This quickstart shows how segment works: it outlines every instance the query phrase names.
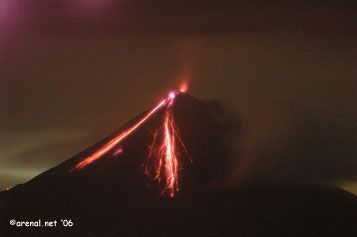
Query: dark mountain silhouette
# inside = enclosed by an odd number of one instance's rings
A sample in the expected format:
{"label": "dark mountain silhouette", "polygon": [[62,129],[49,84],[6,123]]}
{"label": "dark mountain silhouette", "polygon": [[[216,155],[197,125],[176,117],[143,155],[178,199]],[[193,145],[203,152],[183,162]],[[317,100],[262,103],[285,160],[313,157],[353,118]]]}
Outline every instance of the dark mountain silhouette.
{"label": "dark mountain silhouette", "polygon": [[[353,232],[357,218],[357,200],[355,196],[344,191],[320,186],[268,187],[234,187],[224,184],[232,168],[231,135],[240,132],[237,119],[223,110],[217,102],[203,102],[185,93],[177,96],[173,109],[175,120],[193,163],[189,163],[189,157],[181,156],[180,190],[173,199],[165,195],[160,195],[160,186],[145,175],[143,169],[155,129],[159,128],[162,122],[164,110],[160,110],[142,126],[120,144],[124,151],[120,156],[115,156],[111,150],[98,160],[80,170],[69,172],[74,166],[115,136],[121,133],[145,115],[145,113],[138,116],[108,137],[57,166],[41,174],[30,181],[5,192],[0,192],[1,233],[31,236],[54,234],[80,236],[96,236],[100,235],[119,236],[246,236],[271,236],[336,235],[340,236]],[[60,225],[55,228],[17,228],[8,224],[11,219],[20,220],[50,220],[71,219],[75,226],[65,228]]]}

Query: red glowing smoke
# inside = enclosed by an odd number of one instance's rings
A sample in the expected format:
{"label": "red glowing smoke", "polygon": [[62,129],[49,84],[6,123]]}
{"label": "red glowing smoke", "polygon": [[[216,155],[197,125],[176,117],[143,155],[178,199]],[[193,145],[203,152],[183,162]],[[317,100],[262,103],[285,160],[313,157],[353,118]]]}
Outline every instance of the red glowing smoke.
{"label": "red glowing smoke", "polygon": [[188,83],[189,82],[185,81],[181,84],[179,91],[183,93],[187,92],[188,88]]}

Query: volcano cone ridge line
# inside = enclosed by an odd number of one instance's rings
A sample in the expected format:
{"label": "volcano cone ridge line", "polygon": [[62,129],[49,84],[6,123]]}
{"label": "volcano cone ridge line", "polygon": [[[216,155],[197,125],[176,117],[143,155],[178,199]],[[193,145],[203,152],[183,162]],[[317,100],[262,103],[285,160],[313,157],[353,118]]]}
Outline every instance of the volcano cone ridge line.
{"label": "volcano cone ridge line", "polygon": [[[147,112],[142,113],[130,121],[108,137],[100,141],[59,165],[41,174],[25,184],[17,186],[13,191],[20,189],[34,189],[45,193],[50,192],[55,193],[59,190],[69,190],[77,192],[94,192],[93,189],[101,190],[110,189],[115,185],[121,192],[157,194],[158,186],[145,176],[142,166],[148,155],[148,147],[152,141],[153,132],[161,126],[166,108],[160,108],[156,113],[116,147],[103,155],[104,156],[82,169],[74,172],[67,172],[87,156],[141,119]],[[186,93],[179,93],[175,99],[173,106],[173,116],[180,134],[189,154],[190,158],[186,157],[180,157],[180,193],[195,189],[200,189],[214,183],[221,181],[228,175],[229,164],[229,153],[224,138],[227,130],[221,118],[226,116],[217,103],[201,101]],[[119,147],[123,150],[121,154],[115,157],[114,153]]]}

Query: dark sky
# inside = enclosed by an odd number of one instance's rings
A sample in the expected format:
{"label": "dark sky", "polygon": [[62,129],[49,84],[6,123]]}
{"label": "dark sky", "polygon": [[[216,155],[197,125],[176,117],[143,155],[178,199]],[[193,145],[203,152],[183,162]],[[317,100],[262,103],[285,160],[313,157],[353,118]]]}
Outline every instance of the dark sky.
{"label": "dark sky", "polygon": [[28,180],[37,174],[63,161],[107,135],[129,119],[155,104],[162,95],[185,79],[190,83],[190,93],[199,98],[220,100],[239,114],[242,119],[243,133],[238,145],[243,154],[233,178],[240,180],[253,176],[269,176],[275,180],[303,178],[318,182],[335,184],[357,193],[356,135],[357,131],[356,93],[357,61],[357,10],[352,1],[251,1],[149,1],[79,0],[75,1],[31,0],[0,0],[0,186],[4,187]]}

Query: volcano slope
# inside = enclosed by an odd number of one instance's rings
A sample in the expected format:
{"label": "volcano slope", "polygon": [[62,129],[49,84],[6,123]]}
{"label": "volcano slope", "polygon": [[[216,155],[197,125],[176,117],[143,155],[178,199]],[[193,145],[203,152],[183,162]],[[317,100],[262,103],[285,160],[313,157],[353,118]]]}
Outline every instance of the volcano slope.
{"label": "volcano slope", "polygon": [[[55,167],[41,174],[30,181],[0,194],[0,216],[1,220],[0,233],[7,235],[45,236],[52,235],[95,236],[99,235],[120,236],[229,236],[234,235],[247,236],[256,235],[263,236],[294,235],[298,236],[310,234],[319,235],[340,235],[354,233],[354,225],[357,218],[357,204],[356,197],[341,190],[319,187],[234,187],[225,184],[233,166],[231,149],[234,141],[233,137],[239,133],[239,126],[234,116],[228,114],[215,102],[206,102],[198,100],[186,93],[179,93],[176,98],[173,107],[175,121],[188,152],[179,156],[179,190],[173,198],[163,191],[162,185],[146,176],[144,169],[155,132],[162,125],[165,109],[160,109],[141,126],[119,144],[97,160],[79,170],[73,170],[74,167],[113,138],[120,134],[145,116],[146,112],[136,117],[110,136]],[[26,221],[35,221],[39,219],[43,221],[58,220],[57,227],[18,227],[8,225],[11,219]],[[73,220],[73,227],[62,227],[61,219]],[[116,153],[120,148],[121,154]]]}

